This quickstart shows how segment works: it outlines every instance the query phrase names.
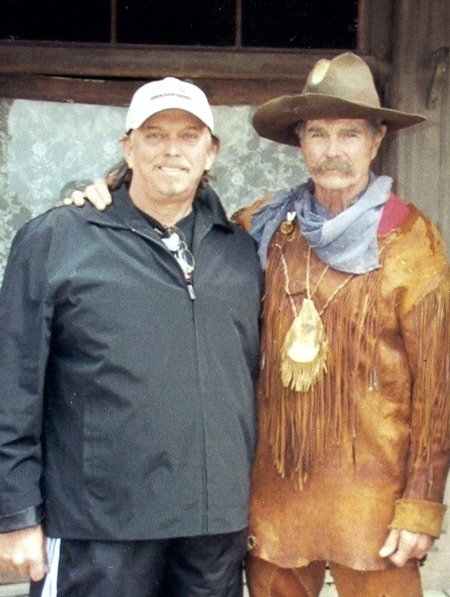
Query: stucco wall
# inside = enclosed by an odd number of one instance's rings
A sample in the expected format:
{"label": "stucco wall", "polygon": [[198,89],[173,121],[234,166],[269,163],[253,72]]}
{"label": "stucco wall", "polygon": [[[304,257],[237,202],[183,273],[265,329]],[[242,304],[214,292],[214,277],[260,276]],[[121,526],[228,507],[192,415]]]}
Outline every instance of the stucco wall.
{"label": "stucco wall", "polygon": [[[63,188],[100,176],[120,158],[119,139],[123,131],[125,108],[76,104],[19,100],[14,101],[0,100],[0,279],[13,235],[19,226],[31,217],[59,203],[65,193]],[[304,167],[295,148],[286,147],[258,138],[250,123],[253,108],[249,106],[231,107],[219,106],[213,108],[217,133],[221,140],[221,148],[212,172],[212,185],[219,194],[229,214],[267,192],[298,184],[306,178]]]}

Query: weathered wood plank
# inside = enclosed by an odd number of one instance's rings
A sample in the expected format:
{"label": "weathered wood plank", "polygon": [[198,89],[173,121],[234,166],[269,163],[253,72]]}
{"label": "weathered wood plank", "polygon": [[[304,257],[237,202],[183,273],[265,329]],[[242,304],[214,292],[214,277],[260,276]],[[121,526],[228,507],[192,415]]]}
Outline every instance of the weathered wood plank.
{"label": "weathered wood plank", "polygon": [[309,71],[313,63],[321,57],[337,55],[338,51],[311,51],[307,50],[289,51],[238,51],[220,48],[208,49],[129,46],[115,46],[88,44],[59,44],[40,42],[33,43],[21,42],[9,43],[0,41],[0,74],[33,74],[64,75],[80,77],[104,77],[157,78],[169,75],[200,78],[250,79],[296,77]]}
{"label": "weathered wood plank", "polygon": [[437,102],[432,106],[426,105],[434,67],[430,55],[440,47],[450,47],[450,0],[418,0],[414,3],[404,0],[397,2],[395,45],[392,79],[389,96],[390,105],[399,109],[421,113],[428,118],[425,123],[399,133],[391,142],[386,164],[396,180],[397,188],[401,194],[429,214],[437,224],[446,242],[450,255],[450,170],[449,166],[450,126],[450,98],[449,65],[440,85]]}
{"label": "weathered wood plank", "polygon": [[[148,79],[115,80],[91,79],[24,74],[22,75],[0,75],[0,97],[15,99],[33,99],[106,105],[128,105],[133,92]],[[204,90],[212,105],[257,105],[272,98],[277,95],[300,93],[305,81],[305,74],[295,79],[247,80],[242,81],[218,79],[195,79],[196,84]]]}
{"label": "weathered wood plank", "polygon": [[[295,78],[307,74],[317,59],[325,57],[330,58],[342,52],[342,50],[260,50],[256,49],[234,50],[219,48],[209,49],[153,47],[149,46],[114,46],[89,44],[61,44],[46,42],[16,42],[12,43],[0,41],[0,74],[40,74],[82,77],[157,78],[169,75],[198,78],[249,79],[268,79]],[[381,79],[389,73],[389,64],[378,61],[367,55],[367,60]]]}
{"label": "weathered wood plank", "polygon": [[[314,63],[319,59],[336,55],[338,51],[277,51],[193,50],[128,47],[114,48],[72,44],[26,43],[10,44],[0,42],[0,96],[104,104],[126,104],[132,92],[144,81],[170,75],[193,80],[203,88],[213,104],[236,105],[261,103],[277,95],[299,93]],[[389,63],[365,56],[376,75],[379,85],[383,87],[389,72]]]}

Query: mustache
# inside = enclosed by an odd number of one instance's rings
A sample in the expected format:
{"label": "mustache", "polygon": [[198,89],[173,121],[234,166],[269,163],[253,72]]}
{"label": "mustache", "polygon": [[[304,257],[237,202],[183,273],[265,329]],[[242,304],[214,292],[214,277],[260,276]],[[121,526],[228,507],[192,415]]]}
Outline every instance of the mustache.
{"label": "mustache", "polygon": [[324,160],[312,168],[312,173],[317,174],[333,170],[342,172],[343,174],[347,174],[351,175],[354,174],[353,168],[351,164],[345,160],[338,158],[332,158]]}

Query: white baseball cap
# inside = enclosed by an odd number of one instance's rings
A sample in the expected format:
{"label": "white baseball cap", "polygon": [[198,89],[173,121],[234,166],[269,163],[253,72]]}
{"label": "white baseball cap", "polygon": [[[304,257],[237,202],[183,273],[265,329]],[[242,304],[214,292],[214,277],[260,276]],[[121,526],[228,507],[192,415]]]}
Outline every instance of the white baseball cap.
{"label": "white baseball cap", "polygon": [[147,119],[156,113],[170,109],[178,109],[191,113],[200,120],[213,132],[214,126],[212,111],[206,96],[202,90],[194,85],[173,77],[167,77],[163,79],[147,83],[138,89],[133,96],[126,117],[126,131],[139,128]]}

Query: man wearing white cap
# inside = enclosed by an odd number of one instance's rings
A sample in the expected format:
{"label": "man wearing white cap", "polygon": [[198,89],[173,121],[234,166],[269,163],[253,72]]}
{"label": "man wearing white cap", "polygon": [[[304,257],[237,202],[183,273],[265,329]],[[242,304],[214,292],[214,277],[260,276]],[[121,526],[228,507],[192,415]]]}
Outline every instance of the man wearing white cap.
{"label": "man wearing white cap", "polygon": [[135,93],[128,111],[122,145],[126,168],[114,177],[113,205],[103,213],[91,208],[56,208],[32,220],[19,231],[13,243],[0,296],[1,343],[0,348],[0,561],[9,571],[31,578],[31,596],[116,597],[239,597],[242,593],[242,560],[246,552],[249,476],[255,441],[254,385],[258,364],[261,269],[252,238],[227,219],[217,196],[205,183],[205,176],[213,163],[218,147],[211,110],[203,91],[188,83],[171,78],[146,84]]}

